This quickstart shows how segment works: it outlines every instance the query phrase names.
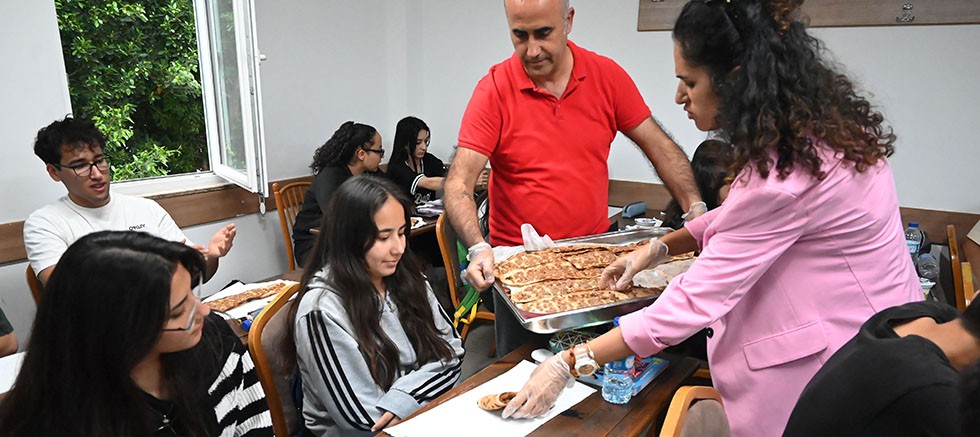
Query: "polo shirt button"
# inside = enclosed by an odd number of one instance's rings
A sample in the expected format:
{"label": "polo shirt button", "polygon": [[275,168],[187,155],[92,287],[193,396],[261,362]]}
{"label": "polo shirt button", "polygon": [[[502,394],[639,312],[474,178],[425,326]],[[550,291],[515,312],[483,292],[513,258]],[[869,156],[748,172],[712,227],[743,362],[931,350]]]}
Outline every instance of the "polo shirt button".
{"label": "polo shirt button", "polygon": [[713,329],[711,328],[706,328],[706,334],[707,338],[712,338],[714,333]]}

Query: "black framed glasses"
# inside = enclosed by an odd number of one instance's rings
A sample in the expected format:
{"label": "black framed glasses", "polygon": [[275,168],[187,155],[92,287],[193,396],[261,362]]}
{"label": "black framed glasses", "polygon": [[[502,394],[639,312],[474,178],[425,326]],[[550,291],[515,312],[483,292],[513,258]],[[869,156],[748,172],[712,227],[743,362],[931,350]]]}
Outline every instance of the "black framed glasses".
{"label": "black framed glasses", "polygon": [[200,283],[191,291],[193,292],[187,297],[194,300],[190,310],[187,315],[187,320],[178,328],[163,328],[163,331],[188,331],[193,328],[199,306],[203,303],[200,298]]}
{"label": "black framed glasses", "polygon": [[379,149],[361,148],[364,150],[368,152],[378,153],[382,159],[385,155],[385,150],[383,149]]}
{"label": "black framed glasses", "polygon": [[105,157],[101,157],[90,163],[80,163],[69,166],[60,164],[53,164],[59,169],[66,167],[71,169],[77,177],[90,177],[93,168],[98,168],[101,173],[108,173],[110,167],[109,162]]}

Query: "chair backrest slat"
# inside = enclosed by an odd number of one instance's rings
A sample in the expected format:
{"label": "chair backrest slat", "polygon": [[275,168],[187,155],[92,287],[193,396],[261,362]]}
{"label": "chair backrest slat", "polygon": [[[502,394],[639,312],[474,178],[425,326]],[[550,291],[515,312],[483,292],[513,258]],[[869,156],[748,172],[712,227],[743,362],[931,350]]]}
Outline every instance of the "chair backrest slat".
{"label": "chair backrest slat", "polygon": [[302,206],[306,191],[310,188],[311,182],[295,182],[280,187],[278,183],[273,183],[272,187],[279,217],[288,259],[288,266],[290,271],[295,270],[296,266],[292,237],[293,230],[297,215]]}
{"label": "chair backrest slat", "polygon": [[300,420],[289,389],[294,367],[286,367],[282,347],[287,344],[284,340],[291,322],[288,318],[289,308],[297,302],[289,300],[299,291],[300,284],[296,284],[279,293],[254,319],[248,335],[248,348],[267,399],[275,435],[288,436],[297,429]]}

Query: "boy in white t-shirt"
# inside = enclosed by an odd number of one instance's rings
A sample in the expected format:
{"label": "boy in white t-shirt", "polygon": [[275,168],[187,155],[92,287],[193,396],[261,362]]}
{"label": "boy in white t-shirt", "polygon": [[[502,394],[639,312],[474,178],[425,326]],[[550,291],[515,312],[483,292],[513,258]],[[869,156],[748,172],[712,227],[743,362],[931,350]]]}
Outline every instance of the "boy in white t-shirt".
{"label": "boy in white t-shirt", "polygon": [[[69,116],[62,120],[56,121],[39,131],[34,146],[34,153],[45,163],[48,174],[55,181],[63,183],[68,191],[67,195],[37,210],[28,217],[24,225],[24,238],[29,262],[44,285],[63,253],[75,240],[90,233],[103,230],[129,230],[146,232],[168,240],[190,243],[166,211],[152,200],[118,194],[110,196],[110,169],[108,160],[103,151],[105,138],[92,121]],[[207,259],[206,281],[215,273],[219,258],[225,256],[232,246],[236,231],[234,224],[229,224],[212,236],[207,247],[197,246]]]}

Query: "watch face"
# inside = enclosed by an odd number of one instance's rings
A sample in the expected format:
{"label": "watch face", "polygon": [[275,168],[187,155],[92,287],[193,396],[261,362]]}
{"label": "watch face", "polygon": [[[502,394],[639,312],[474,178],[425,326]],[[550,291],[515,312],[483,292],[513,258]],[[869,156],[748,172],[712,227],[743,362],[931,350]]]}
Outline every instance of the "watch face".
{"label": "watch face", "polygon": [[576,370],[580,375],[587,376],[594,374],[597,369],[597,365],[590,363],[583,363],[578,366]]}

